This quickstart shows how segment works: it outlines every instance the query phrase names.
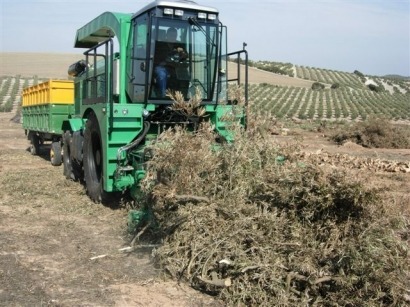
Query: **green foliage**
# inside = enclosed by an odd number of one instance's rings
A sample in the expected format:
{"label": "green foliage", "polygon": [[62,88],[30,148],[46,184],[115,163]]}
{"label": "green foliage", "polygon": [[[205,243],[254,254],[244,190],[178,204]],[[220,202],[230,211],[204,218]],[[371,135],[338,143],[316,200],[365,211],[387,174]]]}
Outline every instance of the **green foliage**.
{"label": "green foliage", "polygon": [[249,65],[252,67],[278,74],[291,76],[292,77],[294,76],[293,67],[294,66],[290,63],[275,62],[269,61],[259,61],[255,62],[250,60]]}
{"label": "green foliage", "polygon": [[353,73],[361,78],[364,78],[364,74],[357,70],[356,69]]}
{"label": "green foliage", "polygon": [[410,120],[409,94],[396,92],[392,94],[388,91],[376,92],[370,91],[365,88],[359,89],[353,89],[344,86],[334,90],[330,89],[315,91],[311,89],[292,87],[285,87],[266,84],[261,85],[251,84],[249,88],[250,101],[252,102],[251,107],[254,111],[263,110],[278,118],[291,118],[297,116],[301,118],[316,118],[321,119],[325,118],[344,119],[364,119],[375,114],[381,115],[396,120]]}
{"label": "green foliage", "polygon": [[354,74],[358,76],[361,82],[364,83],[366,82],[366,78],[363,73],[362,73],[359,71],[356,70],[355,69]]}
{"label": "green foliage", "polygon": [[20,106],[22,92],[21,94],[22,89],[28,86],[31,78],[23,78],[19,75],[13,77],[7,76],[1,77],[0,101],[0,112],[11,112],[13,109],[13,104],[16,104],[17,110],[18,113]]}
{"label": "green foliage", "polygon": [[339,83],[335,83],[331,85],[331,89],[336,89],[340,88],[340,84]]}
{"label": "green foliage", "polygon": [[383,90],[383,88],[379,86],[373,84],[369,84],[368,87],[370,90],[376,92],[376,93],[384,91]]}
{"label": "green foliage", "polygon": [[314,82],[311,87],[312,90],[323,90],[325,87],[325,85],[319,82]]}

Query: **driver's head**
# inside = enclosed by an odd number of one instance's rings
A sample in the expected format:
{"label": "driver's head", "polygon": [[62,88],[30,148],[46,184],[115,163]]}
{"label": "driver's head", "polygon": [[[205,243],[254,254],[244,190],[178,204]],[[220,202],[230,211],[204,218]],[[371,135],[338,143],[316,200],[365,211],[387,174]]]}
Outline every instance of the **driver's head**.
{"label": "driver's head", "polygon": [[172,27],[167,30],[167,37],[166,35],[167,41],[174,42],[176,41],[177,37],[177,29]]}

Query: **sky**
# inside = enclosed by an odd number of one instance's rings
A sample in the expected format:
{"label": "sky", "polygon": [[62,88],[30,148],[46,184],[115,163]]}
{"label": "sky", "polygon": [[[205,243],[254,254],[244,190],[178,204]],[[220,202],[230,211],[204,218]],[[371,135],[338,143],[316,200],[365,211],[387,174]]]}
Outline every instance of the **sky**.
{"label": "sky", "polygon": [[[358,70],[365,74],[376,75],[397,74],[410,77],[410,0],[237,0],[227,1],[219,0],[195,0],[199,4],[219,9],[221,22],[228,27],[228,48],[230,52],[242,49],[243,42],[247,43],[250,60],[264,60],[290,63],[299,65],[350,72]],[[130,13],[135,12],[152,1],[124,0],[0,0],[0,52],[32,52],[81,53],[85,51],[73,48],[76,30],[103,12],[108,11]]]}

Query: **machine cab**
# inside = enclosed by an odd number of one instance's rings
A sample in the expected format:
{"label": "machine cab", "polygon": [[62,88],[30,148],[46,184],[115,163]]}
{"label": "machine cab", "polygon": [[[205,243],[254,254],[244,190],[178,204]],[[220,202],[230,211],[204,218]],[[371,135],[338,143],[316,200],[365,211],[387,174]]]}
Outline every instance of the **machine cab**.
{"label": "machine cab", "polygon": [[187,101],[199,89],[204,103],[214,103],[224,95],[224,89],[223,85],[226,81],[225,72],[226,61],[222,61],[221,54],[227,55],[226,50],[225,28],[219,23],[217,9],[201,6],[191,1],[155,1],[138,12],[132,17],[131,28],[127,50],[128,63],[127,72],[128,80],[127,95],[133,104],[140,102],[158,104],[167,104],[172,103],[167,93],[179,91]]}

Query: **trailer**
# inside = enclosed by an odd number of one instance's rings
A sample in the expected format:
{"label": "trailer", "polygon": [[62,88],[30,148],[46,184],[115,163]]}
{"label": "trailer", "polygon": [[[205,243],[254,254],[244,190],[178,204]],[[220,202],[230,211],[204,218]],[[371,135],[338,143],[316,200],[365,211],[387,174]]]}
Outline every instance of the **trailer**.
{"label": "trailer", "polygon": [[50,146],[50,156],[51,164],[57,166],[62,164],[62,148],[63,122],[70,118],[74,111],[74,83],[70,80],[48,80],[48,81],[23,89],[22,100],[22,125],[25,131],[26,136],[30,141],[30,153],[37,156],[45,145]]}

